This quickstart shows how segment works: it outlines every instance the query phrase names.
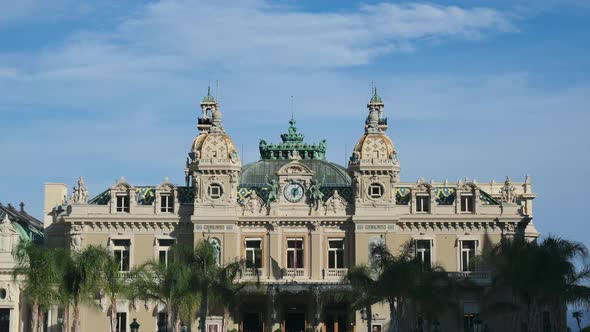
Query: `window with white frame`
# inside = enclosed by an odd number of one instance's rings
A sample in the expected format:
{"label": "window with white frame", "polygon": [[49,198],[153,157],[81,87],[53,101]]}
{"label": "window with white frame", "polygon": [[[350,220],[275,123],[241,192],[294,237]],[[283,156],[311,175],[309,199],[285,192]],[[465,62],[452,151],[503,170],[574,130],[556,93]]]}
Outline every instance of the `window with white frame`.
{"label": "window with white frame", "polygon": [[173,194],[169,193],[163,193],[165,194],[161,194],[160,201],[160,211],[164,213],[172,213],[174,208]]}
{"label": "window with white frame", "polygon": [[158,261],[160,264],[164,264],[166,267],[171,262],[172,258],[170,254],[170,248],[175,244],[175,240],[173,239],[158,239]]}
{"label": "window with white frame", "polygon": [[463,194],[459,197],[461,197],[461,212],[474,212],[474,196],[471,194]]}
{"label": "window with white frame", "polygon": [[339,269],[344,268],[344,239],[328,239],[328,269]]}
{"label": "window with white frame", "polygon": [[117,313],[116,332],[126,332],[127,330],[127,313],[125,312],[119,312]]}
{"label": "window with white frame", "polygon": [[287,268],[304,268],[304,257],[303,238],[288,238],[287,241]]}
{"label": "window with white frame", "polygon": [[477,240],[460,240],[460,248],[461,256],[460,260],[461,264],[461,271],[468,272],[475,271],[475,259],[478,242]]}
{"label": "window with white frame", "polygon": [[262,238],[250,238],[245,240],[245,248],[246,268],[254,269],[255,268],[257,269],[262,268]]}
{"label": "window with white frame", "polygon": [[428,269],[432,267],[432,240],[428,239],[420,239],[415,241],[415,246],[416,256],[422,263],[423,268]]}
{"label": "window with white frame", "polygon": [[120,272],[125,272],[129,271],[130,267],[130,248],[131,244],[129,239],[118,239],[113,241],[113,252],[115,259],[118,264],[118,268]]}
{"label": "window with white frame", "polygon": [[119,212],[129,212],[130,208],[130,202],[129,195],[125,194],[117,194],[116,197],[116,211]]}
{"label": "window with white frame", "polygon": [[424,212],[429,212],[430,202],[430,197],[427,195],[416,195],[416,212],[421,212],[426,213]]}

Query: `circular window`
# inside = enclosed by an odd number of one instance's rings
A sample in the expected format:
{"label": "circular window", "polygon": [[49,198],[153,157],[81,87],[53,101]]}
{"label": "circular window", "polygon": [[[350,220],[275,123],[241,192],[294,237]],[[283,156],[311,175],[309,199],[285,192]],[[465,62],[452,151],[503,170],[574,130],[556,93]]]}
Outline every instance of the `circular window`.
{"label": "circular window", "polygon": [[221,185],[217,183],[212,183],[208,188],[208,194],[211,199],[220,199],[223,194],[223,189]]}
{"label": "circular window", "polygon": [[384,189],[382,185],[378,183],[374,183],[370,184],[368,193],[370,198],[375,199],[381,198],[384,194]]}
{"label": "circular window", "polygon": [[7,293],[6,289],[2,288],[0,288],[0,299],[3,300],[6,298],[7,294]]}

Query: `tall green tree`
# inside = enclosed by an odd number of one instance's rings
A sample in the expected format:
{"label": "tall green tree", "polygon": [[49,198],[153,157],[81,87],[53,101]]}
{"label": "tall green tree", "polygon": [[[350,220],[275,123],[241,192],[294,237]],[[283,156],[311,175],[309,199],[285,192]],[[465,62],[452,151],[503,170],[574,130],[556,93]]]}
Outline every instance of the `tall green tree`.
{"label": "tall green tree", "polygon": [[167,326],[169,330],[179,332],[181,321],[187,322],[190,326],[196,311],[196,304],[198,300],[198,294],[194,291],[194,287],[191,283],[194,277],[190,264],[193,255],[192,248],[188,248],[179,246],[173,246],[170,250],[169,255],[173,258],[166,262],[160,262],[156,260],[152,260],[145,263],[132,271],[129,276],[129,297],[132,299],[140,299],[146,301],[152,301],[161,303],[166,306],[167,314]]}
{"label": "tall green tree", "polygon": [[506,304],[519,310],[513,310],[513,329],[523,328],[529,331],[543,331],[543,311],[549,311],[551,331],[564,331],[566,327],[566,320],[565,313],[567,304],[585,306],[590,305],[590,289],[587,285],[590,280],[590,267],[587,262],[588,250],[580,243],[555,237],[548,237],[539,242],[529,242],[522,238],[504,239],[485,254],[485,258],[489,263],[493,273],[492,294],[496,294],[509,289],[513,299],[506,300],[496,299],[490,302],[495,306]]}
{"label": "tall green tree", "polygon": [[226,307],[234,307],[238,302],[241,291],[250,284],[245,282],[237,283],[236,280],[240,273],[243,262],[236,261],[223,265],[216,261],[217,253],[215,247],[204,239],[196,244],[191,262],[191,268],[193,276],[192,284],[197,288],[194,289],[200,298],[199,323],[199,328],[201,332],[206,332],[206,318],[209,305],[214,304],[220,304]]}
{"label": "tall green tree", "polygon": [[56,288],[61,276],[59,267],[56,263],[56,252],[37,243],[28,241],[21,241],[14,252],[17,264],[13,272],[13,278],[21,280],[24,293],[32,302],[31,321],[31,331],[38,332],[40,324],[44,324],[40,320],[42,308],[48,306],[58,299],[59,295]]}
{"label": "tall green tree", "polygon": [[[396,255],[392,254],[384,244],[375,245],[370,250],[372,259],[369,265],[356,266],[350,269],[345,278],[358,293],[366,294],[359,298],[359,306],[364,306],[370,308],[370,305],[379,302],[384,302],[388,304],[390,313],[391,328],[392,332],[400,332],[401,322],[405,317],[406,311],[413,302],[422,301],[422,306],[426,307],[426,294],[433,295],[440,279],[447,274],[436,274],[432,271],[424,269],[422,262],[415,255],[414,247],[412,242],[408,242],[401,247],[400,252]],[[430,311],[434,312],[434,306],[430,306]]]}
{"label": "tall green tree", "polygon": [[72,310],[72,332],[80,332],[80,307],[84,304],[91,306],[96,306],[96,295],[100,293],[103,284],[105,251],[104,247],[91,245],[78,252],[69,252],[72,254],[61,257],[63,269],[63,282],[64,292],[68,295]]}
{"label": "tall green tree", "polygon": [[96,286],[96,287],[110,298],[110,306],[108,312],[111,322],[111,331],[116,331],[117,319],[117,300],[120,298],[125,298],[129,296],[131,291],[127,273],[120,271],[120,263],[115,257],[111,251],[103,247],[96,247],[96,253],[92,256],[97,261],[93,263],[100,269],[95,272],[101,275]]}

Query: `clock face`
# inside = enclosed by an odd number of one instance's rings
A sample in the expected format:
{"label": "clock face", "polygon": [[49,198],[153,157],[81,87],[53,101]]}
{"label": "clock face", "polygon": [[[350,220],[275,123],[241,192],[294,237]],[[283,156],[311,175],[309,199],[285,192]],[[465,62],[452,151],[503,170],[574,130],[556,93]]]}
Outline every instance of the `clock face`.
{"label": "clock face", "polygon": [[290,202],[297,202],[301,200],[303,198],[304,194],[304,189],[302,185],[298,183],[290,183],[284,187],[284,197]]}

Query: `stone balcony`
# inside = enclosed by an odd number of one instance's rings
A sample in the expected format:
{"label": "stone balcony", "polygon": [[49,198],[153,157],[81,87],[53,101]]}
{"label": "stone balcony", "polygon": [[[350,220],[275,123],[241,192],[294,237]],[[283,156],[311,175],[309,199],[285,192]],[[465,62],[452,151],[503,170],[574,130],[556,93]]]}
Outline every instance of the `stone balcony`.
{"label": "stone balcony", "polygon": [[327,279],[340,279],[344,277],[347,274],[348,270],[347,268],[329,268],[324,270],[324,278]]}
{"label": "stone balcony", "polygon": [[285,268],[283,274],[283,278],[300,278],[305,277],[305,269],[303,268]]}
{"label": "stone balcony", "polygon": [[449,276],[456,279],[465,279],[478,285],[490,285],[492,281],[492,276],[491,272],[487,271],[462,271],[460,272],[447,272]]}

